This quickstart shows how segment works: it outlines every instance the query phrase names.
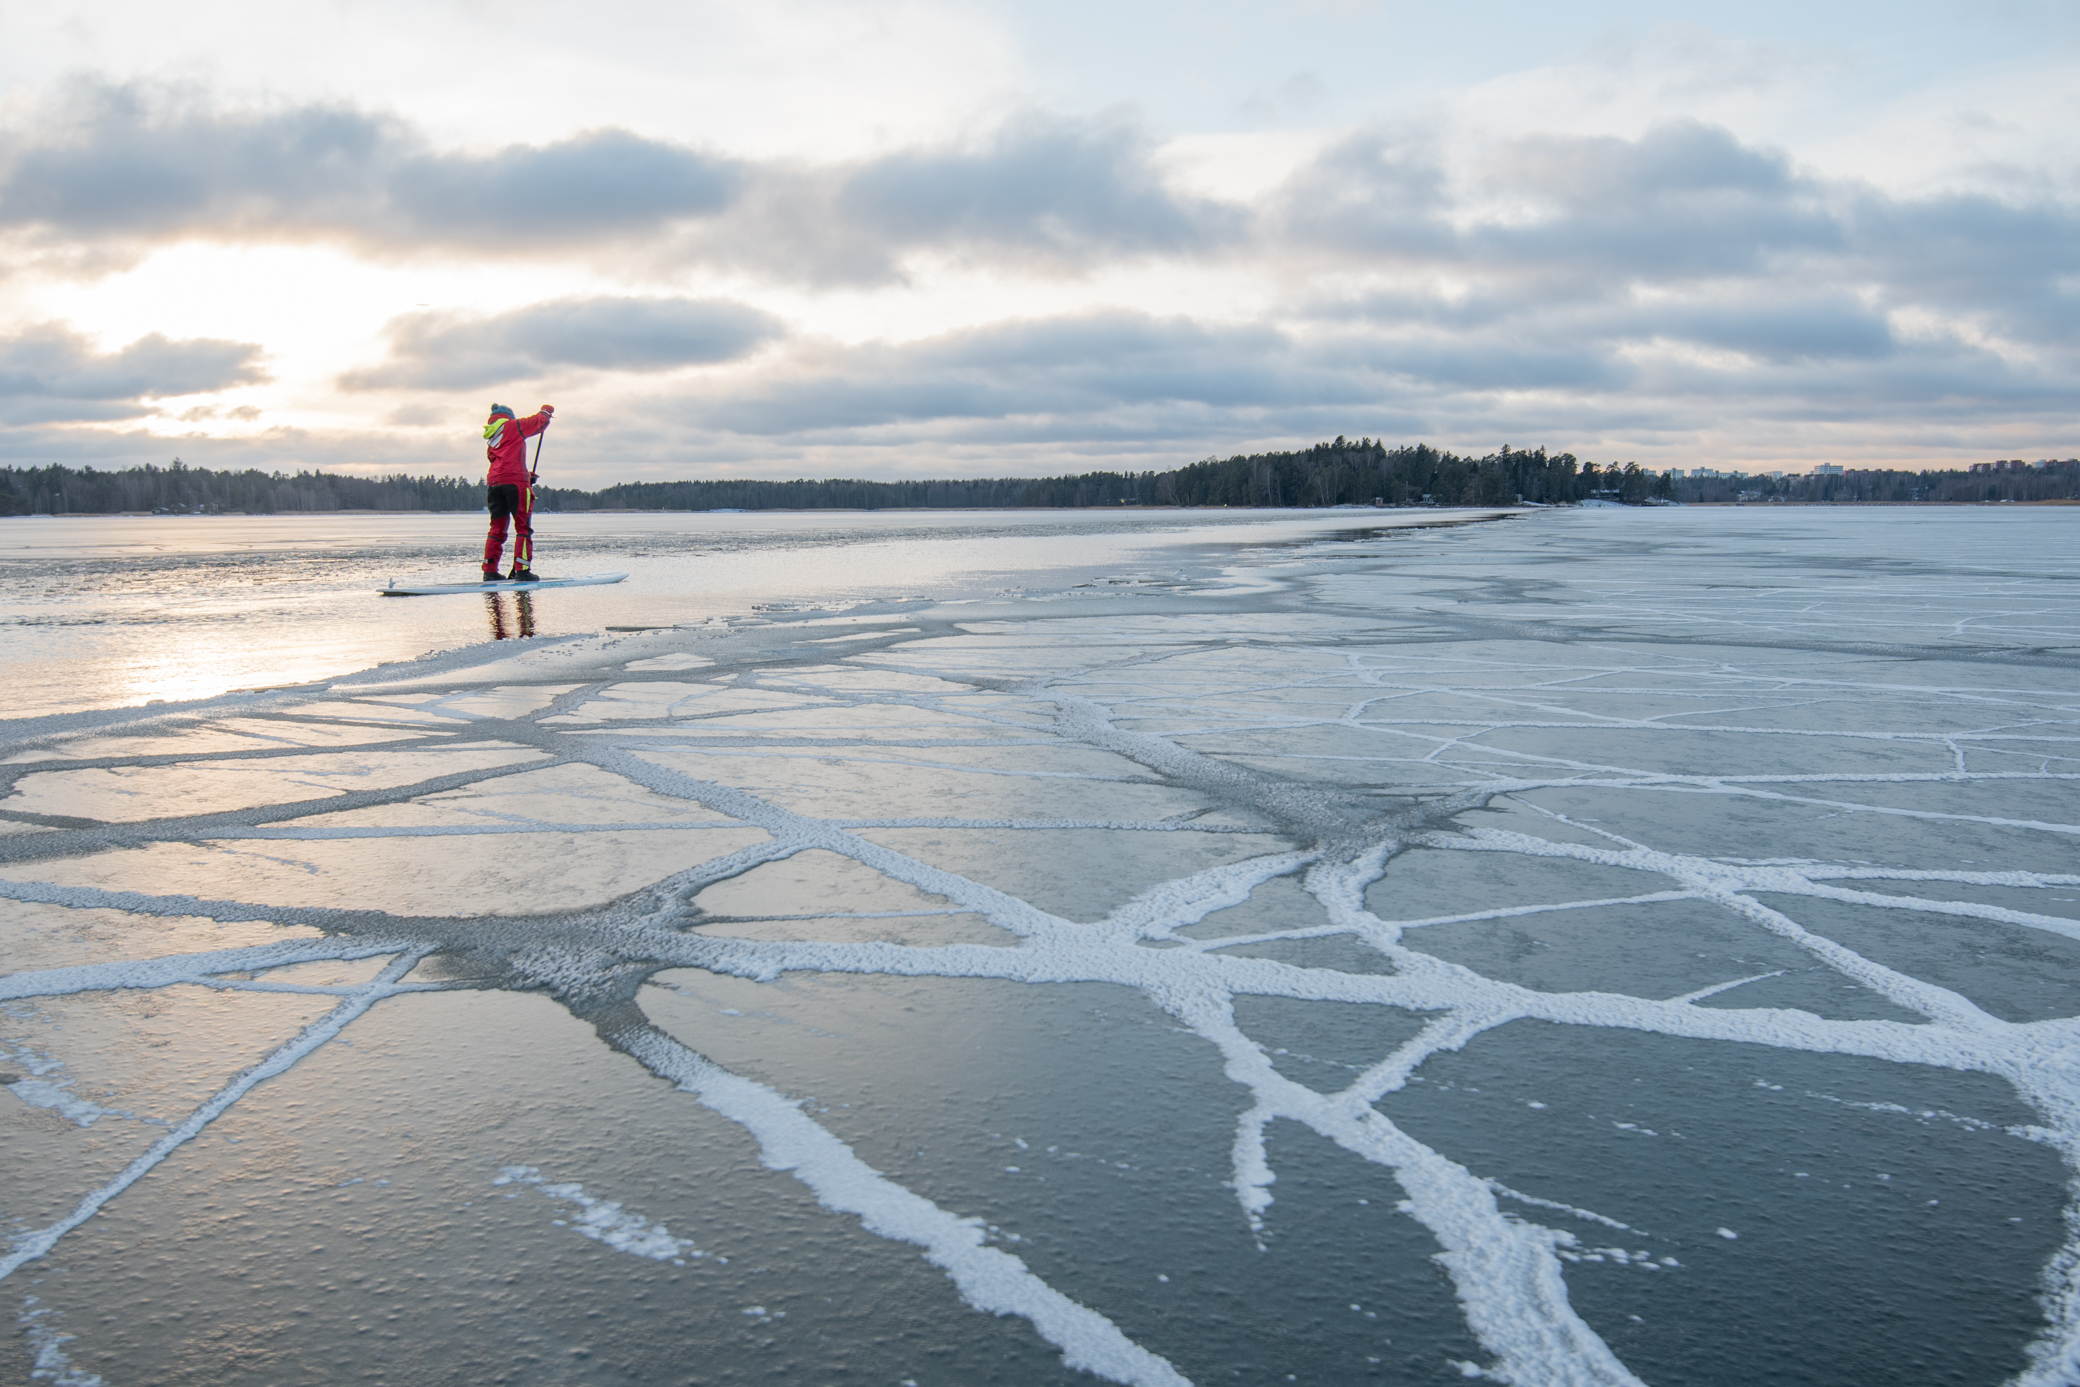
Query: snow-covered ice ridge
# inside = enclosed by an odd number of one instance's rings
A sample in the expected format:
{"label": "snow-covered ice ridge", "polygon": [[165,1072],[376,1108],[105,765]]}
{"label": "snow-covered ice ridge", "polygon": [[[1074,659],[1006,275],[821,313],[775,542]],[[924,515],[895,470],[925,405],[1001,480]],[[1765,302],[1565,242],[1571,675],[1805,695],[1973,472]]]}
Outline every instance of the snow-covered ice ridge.
{"label": "snow-covered ice ridge", "polygon": [[797,1381],[1502,1381],[1510,1383],[2080,1381],[2080,523],[2067,512],[1602,512],[1267,549],[1207,571],[960,602],[781,613],[727,626],[465,651],[303,689],[12,725],[0,767],[0,1072],[18,1092],[0,1108],[0,1273],[22,1296],[21,1376],[83,1381],[591,1381],[775,1372]]}

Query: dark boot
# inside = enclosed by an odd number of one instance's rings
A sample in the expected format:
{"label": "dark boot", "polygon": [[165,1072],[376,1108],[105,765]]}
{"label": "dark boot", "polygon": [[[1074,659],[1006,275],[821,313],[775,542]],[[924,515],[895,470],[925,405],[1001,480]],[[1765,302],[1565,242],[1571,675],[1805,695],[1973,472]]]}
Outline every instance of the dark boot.
{"label": "dark boot", "polygon": [[495,567],[484,567],[482,571],[482,582],[487,583],[493,583],[501,581],[501,575]]}
{"label": "dark boot", "polygon": [[516,566],[508,576],[509,581],[524,582],[535,582],[540,580],[531,570],[523,566]]}

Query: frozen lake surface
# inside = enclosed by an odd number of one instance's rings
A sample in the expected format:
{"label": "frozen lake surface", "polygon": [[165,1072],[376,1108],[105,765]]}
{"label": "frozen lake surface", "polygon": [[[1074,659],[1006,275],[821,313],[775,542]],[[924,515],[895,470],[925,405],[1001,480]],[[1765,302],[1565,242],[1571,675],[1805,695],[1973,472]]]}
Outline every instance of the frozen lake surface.
{"label": "frozen lake surface", "polygon": [[486,603],[370,601],[371,594],[390,583],[477,582],[485,524],[482,514],[287,515],[244,517],[32,517],[0,520],[0,667],[13,717],[178,700],[330,677],[487,639],[591,633],[632,622],[670,625],[723,618],[771,608],[912,596],[1016,595],[1032,582],[1049,591],[1153,563],[1177,570],[1179,553],[1283,542],[1362,524],[1409,524],[1435,517],[1404,512],[1083,511],[1023,512],[548,514],[537,517],[537,572],[550,577],[623,570],[630,577],[615,588],[543,592]]}
{"label": "frozen lake surface", "polygon": [[[0,1346],[0,1379],[63,1383],[1115,1383],[1928,1384],[2080,1382],[2080,516],[2067,509],[1560,511],[1455,528],[1359,531],[1374,516],[1232,517],[1235,529],[990,529],[738,544],[747,578],[667,534],[616,612],[534,604],[535,636],[344,674],[267,653],[297,627],[264,599],[205,639],[94,587],[94,558],[43,555],[48,606],[14,667],[38,694],[1,733],[0,1281],[21,1332]],[[519,611],[478,596],[329,606],[380,659],[478,640]],[[125,643],[156,621],[169,654],[319,682],[123,711]],[[85,610],[69,706],[61,612]],[[873,554],[883,543],[915,545],[916,585]],[[387,569],[342,537],[342,563]],[[659,576],[699,561],[706,587]]]}

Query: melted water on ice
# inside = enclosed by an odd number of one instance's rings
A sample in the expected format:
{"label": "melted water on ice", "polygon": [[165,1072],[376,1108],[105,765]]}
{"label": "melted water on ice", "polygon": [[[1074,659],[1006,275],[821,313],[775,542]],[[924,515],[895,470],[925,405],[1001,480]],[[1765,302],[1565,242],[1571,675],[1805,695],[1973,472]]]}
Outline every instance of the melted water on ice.
{"label": "melted water on ice", "polygon": [[955,595],[1071,583],[1150,563],[1177,567],[1174,553],[1247,534],[1251,544],[1324,533],[1362,523],[1405,524],[1433,517],[1411,513],[1138,511],[603,514],[542,515],[536,527],[536,570],[547,577],[626,571],[623,584],[513,595],[372,601],[390,583],[469,583],[477,581],[485,522],[480,514],[221,517],[31,517],[0,520],[0,667],[13,717],[183,699],[321,679],[487,639],[591,633],[632,622],[668,626],[809,603],[826,607],[873,598]]}
{"label": "melted water on ice", "polygon": [[18,1375],[63,1382],[1123,1381],[2070,1382],[2080,1377],[2073,1176],[2080,1157],[2080,897],[2073,521],[2061,512],[1579,512],[1198,559],[1128,581],[464,650],[310,688],[15,724],[0,803],[0,1054],[5,1284],[19,1293]]}

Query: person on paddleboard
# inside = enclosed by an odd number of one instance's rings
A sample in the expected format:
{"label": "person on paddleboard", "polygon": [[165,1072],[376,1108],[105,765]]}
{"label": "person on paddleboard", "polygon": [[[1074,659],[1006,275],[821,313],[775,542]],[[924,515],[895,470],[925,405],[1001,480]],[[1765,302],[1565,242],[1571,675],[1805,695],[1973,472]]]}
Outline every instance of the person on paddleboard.
{"label": "person on paddleboard", "polygon": [[532,542],[533,477],[527,462],[526,439],[541,433],[551,421],[553,406],[545,405],[534,415],[518,419],[508,407],[493,403],[482,435],[487,440],[489,528],[482,567],[483,582],[501,581],[499,566],[510,516],[514,530],[513,563],[506,580],[528,582],[538,581],[531,569]]}

